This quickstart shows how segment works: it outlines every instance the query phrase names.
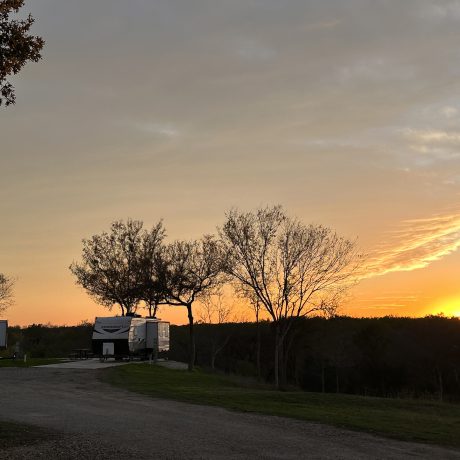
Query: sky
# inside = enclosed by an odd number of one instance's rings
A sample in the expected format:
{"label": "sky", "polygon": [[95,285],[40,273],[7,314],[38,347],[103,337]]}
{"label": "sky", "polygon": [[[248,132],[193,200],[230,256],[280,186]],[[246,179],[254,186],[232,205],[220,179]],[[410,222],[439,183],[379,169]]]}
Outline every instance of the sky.
{"label": "sky", "polygon": [[[143,220],[147,227],[164,218],[169,240],[195,238],[214,231],[232,206],[245,210],[278,203],[303,222],[328,225],[347,238],[355,238],[369,259],[365,277],[343,303],[341,313],[357,316],[460,314],[460,1],[388,0],[105,0],[91,1],[29,0],[24,8],[37,18],[32,31],[46,40],[42,62],[28,64],[13,80],[17,94],[17,105],[0,109],[0,271],[16,278],[15,304],[5,315],[12,324],[48,323],[71,324],[109,314],[76,285],[68,267],[81,256],[81,240],[108,229],[113,220],[131,218]],[[178,323],[186,321],[185,311],[177,308],[163,308],[162,317]]]}

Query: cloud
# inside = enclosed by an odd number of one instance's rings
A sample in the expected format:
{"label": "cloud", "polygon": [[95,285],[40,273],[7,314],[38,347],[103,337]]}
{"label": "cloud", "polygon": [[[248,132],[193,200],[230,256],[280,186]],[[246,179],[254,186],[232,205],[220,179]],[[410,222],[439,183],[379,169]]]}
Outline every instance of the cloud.
{"label": "cloud", "polygon": [[265,61],[273,59],[277,55],[275,50],[257,42],[252,40],[243,40],[236,48],[236,53],[238,57],[245,60],[252,61]]}
{"label": "cloud", "polygon": [[446,118],[450,119],[456,117],[458,114],[458,109],[454,107],[450,106],[446,106],[441,108],[440,113]]}
{"label": "cloud", "polygon": [[400,80],[404,81],[412,79],[415,74],[415,70],[413,67],[405,65],[401,65],[384,58],[372,58],[370,59],[363,59],[346,66],[342,66],[339,70],[339,80],[344,83],[353,80],[367,80],[379,82],[390,81],[396,81]]}
{"label": "cloud", "polygon": [[404,139],[408,142],[407,147],[418,155],[415,160],[416,164],[420,166],[424,166],[431,165],[434,161],[451,160],[460,157],[460,132],[441,129],[419,129],[408,128],[400,130]]}
{"label": "cloud", "polygon": [[305,26],[305,30],[310,30],[333,29],[340,25],[342,21],[341,19],[332,19],[330,20],[321,21],[317,22],[308,24]]}
{"label": "cloud", "polygon": [[174,125],[170,124],[139,122],[134,124],[135,129],[144,133],[154,135],[159,137],[172,138],[179,136],[180,132]]}
{"label": "cloud", "polygon": [[425,18],[433,19],[438,20],[460,20],[460,1],[451,1],[449,2],[434,2],[425,6],[421,11],[421,16]]}
{"label": "cloud", "polygon": [[389,242],[376,249],[370,256],[366,278],[393,272],[410,271],[422,268],[456,251],[460,246],[460,212],[443,215],[438,215],[428,218],[411,220],[407,220],[402,223],[401,227],[393,232]]}
{"label": "cloud", "polygon": [[438,130],[415,130],[410,128],[403,131],[405,136],[410,139],[418,143],[425,144],[441,144],[460,145],[460,132],[449,132]]}

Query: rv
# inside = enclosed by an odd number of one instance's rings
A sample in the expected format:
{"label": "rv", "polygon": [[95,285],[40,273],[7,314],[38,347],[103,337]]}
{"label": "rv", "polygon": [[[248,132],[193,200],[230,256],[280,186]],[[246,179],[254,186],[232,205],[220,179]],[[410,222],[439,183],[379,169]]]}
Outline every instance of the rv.
{"label": "rv", "polygon": [[0,320],[0,349],[5,349],[7,346],[7,334],[8,322],[5,320]]}
{"label": "rv", "polygon": [[93,353],[103,359],[110,357],[117,359],[131,358],[136,356],[144,359],[150,356],[157,356],[161,353],[169,351],[169,322],[164,321],[154,318],[144,318],[137,316],[118,316],[114,317],[96,317],[92,337],[92,345]]}

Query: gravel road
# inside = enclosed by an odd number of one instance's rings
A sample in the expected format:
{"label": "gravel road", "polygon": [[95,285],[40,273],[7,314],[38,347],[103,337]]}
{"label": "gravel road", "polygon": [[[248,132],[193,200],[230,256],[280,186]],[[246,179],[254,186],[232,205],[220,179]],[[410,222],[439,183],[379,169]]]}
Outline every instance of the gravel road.
{"label": "gravel road", "polygon": [[0,372],[0,419],[23,422],[57,430],[63,434],[56,439],[32,446],[9,449],[0,453],[1,459],[140,459],[338,459],[391,459],[414,458],[439,459],[460,459],[460,451],[445,449],[419,444],[401,442],[313,423],[308,423],[282,418],[232,412],[219,408],[194,405],[159,399],[153,399],[111,387],[97,380],[98,370],[85,370],[46,368],[2,368]]}

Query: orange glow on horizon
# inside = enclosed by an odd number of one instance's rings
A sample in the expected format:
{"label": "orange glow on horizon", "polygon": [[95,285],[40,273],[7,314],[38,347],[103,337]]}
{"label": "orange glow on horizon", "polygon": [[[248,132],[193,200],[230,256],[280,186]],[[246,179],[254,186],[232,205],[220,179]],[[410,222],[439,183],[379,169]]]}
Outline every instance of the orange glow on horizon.
{"label": "orange glow on horizon", "polygon": [[444,298],[436,302],[428,314],[442,314],[447,317],[460,317],[460,297],[455,297],[451,298]]}
{"label": "orange glow on horizon", "polygon": [[[395,226],[396,230],[389,234],[382,234],[381,242],[369,241],[368,248],[374,248],[372,262],[362,280],[351,291],[340,307],[339,314],[357,317],[403,316],[412,317],[421,317],[442,312],[445,316],[460,316],[460,293],[458,289],[457,275],[460,258],[457,235],[460,230],[460,213],[446,215],[417,220],[409,225]],[[78,256],[80,249],[78,238],[72,238],[72,245],[41,256],[41,269],[38,273],[29,263],[29,258],[17,259],[17,271],[12,273],[17,279],[14,290],[15,304],[1,316],[13,324],[24,326],[31,324],[75,325],[83,321],[93,322],[96,316],[107,316],[120,314],[116,306],[109,310],[95,303],[85,291],[77,286],[68,268],[69,261]],[[163,306],[158,316],[175,324],[187,324],[186,308]],[[233,321],[253,321],[254,315],[249,307],[243,307],[243,302],[229,293],[228,303],[236,305],[235,312],[231,314]],[[172,236],[186,237],[176,231]],[[197,313],[194,319],[199,320]]]}

